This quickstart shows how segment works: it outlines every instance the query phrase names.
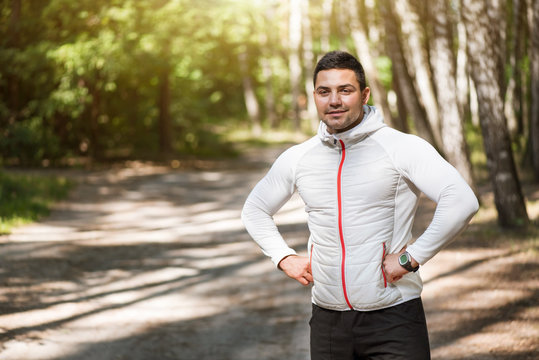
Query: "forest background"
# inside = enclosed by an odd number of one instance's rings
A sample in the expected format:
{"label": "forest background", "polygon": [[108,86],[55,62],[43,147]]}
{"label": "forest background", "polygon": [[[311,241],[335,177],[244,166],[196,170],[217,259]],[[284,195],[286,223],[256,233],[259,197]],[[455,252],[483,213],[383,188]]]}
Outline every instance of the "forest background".
{"label": "forest background", "polygon": [[256,0],[252,1],[214,0],[78,0],[0,0],[0,166],[5,167],[37,167],[82,166],[91,163],[133,159],[160,161],[178,165],[183,158],[234,155],[238,143],[247,139],[264,140],[282,131],[312,135],[316,130],[318,122],[312,98],[312,72],[317,59],[328,50],[341,49],[357,55],[366,71],[373,103],[383,112],[386,123],[400,130],[417,134],[433,144],[461,173],[475,190],[486,182],[492,189],[501,227],[522,227],[530,224],[521,182],[539,182],[539,0],[432,0]]}

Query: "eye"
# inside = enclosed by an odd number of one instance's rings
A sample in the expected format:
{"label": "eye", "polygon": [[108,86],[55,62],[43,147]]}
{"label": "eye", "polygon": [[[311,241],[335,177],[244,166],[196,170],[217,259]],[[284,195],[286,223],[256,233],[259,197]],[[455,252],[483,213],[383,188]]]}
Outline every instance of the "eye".
{"label": "eye", "polygon": [[342,88],[340,92],[344,94],[350,94],[351,92],[351,90],[346,88],[343,89]]}
{"label": "eye", "polygon": [[324,89],[318,89],[317,92],[318,95],[323,96],[327,96],[328,93],[329,95],[329,91],[328,91]]}

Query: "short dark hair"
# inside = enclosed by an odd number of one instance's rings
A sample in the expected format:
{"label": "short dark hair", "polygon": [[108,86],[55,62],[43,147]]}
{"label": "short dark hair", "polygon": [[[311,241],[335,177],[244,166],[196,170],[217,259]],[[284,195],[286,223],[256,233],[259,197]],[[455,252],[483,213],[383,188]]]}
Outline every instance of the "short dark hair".
{"label": "short dark hair", "polygon": [[355,72],[357,80],[360,86],[361,91],[366,88],[366,79],[364,70],[360,62],[352,55],[346,52],[342,51],[332,51],[325,54],[318,62],[314,71],[313,79],[313,83],[315,86],[316,82],[317,76],[320,71],[334,69],[349,69]]}

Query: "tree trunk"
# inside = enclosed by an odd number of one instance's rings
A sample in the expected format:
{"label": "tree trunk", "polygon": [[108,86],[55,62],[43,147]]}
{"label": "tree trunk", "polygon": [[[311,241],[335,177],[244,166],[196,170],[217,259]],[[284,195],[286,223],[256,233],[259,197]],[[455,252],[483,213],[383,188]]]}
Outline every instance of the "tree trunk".
{"label": "tree trunk", "polygon": [[[394,80],[393,85],[393,89],[396,94],[396,101],[397,113],[398,111],[397,117],[403,132],[410,133],[410,129],[408,121],[408,113],[407,106],[405,103],[405,96],[399,86],[399,82]],[[395,69],[393,66],[392,72],[395,79],[398,76],[395,71]]]}
{"label": "tree trunk", "polygon": [[487,164],[494,192],[495,205],[498,212],[498,223],[504,227],[515,227],[527,225],[529,221],[513,157],[511,145],[503,111],[502,87],[499,81],[499,33],[497,29],[498,20],[492,12],[490,3],[482,0],[461,0],[462,13],[467,35],[467,49],[472,71],[471,72],[476,88],[478,97],[480,119],[484,145],[487,158]]}
{"label": "tree trunk", "polygon": [[[313,74],[314,68],[314,58],[312,40],[311,24],[309,14],[309,0],[301,0],[302,11],[303,15],[303,57],[304,69],[306,74]],[[304,86],[307,99],[307,110],[311,131],[316,131],[319,123],[318,117],[313,95],[314,89],[314,85],[311,76],[305,76]]]}
{"label": "tree trunk", "polygon": [[509,130],[512,137],[519,135],[523,131],[522,120],[522,104],[521,65],[524,52],[523,53],[526,39],[525,33],[526,16],[525,18],[526,8],[525,0],[513,0],[512,15],[512,27],[510,33],[511,35],[510,50],[508,55],[511,72],[505,96],[505,102],[504,109],[507,120]]}
{"label": "tree trunk", "polygon": [[467,146],[464,134],[463,121],[460,115],[458,95],[456,84],[456,60],[453,51],[453,39],[452,25],[449,20],[448,15],[450,10],[446,0],[433,0],[429,2],[433,34],[431,38],[430,55],[438,97],[438,101],[443,141],[443,151],[449,162],[454,165],[471,187],[475,188],[470,160],[468,155]]}
{"label": "tree trunk", "polygon": [[85,86],[88,90],[91,99],[89,107],[84,108],[87,119],[89,142],[90,143],[88,148],[90,156],[94,159],[101,159],[103,154],[102,153],[99,141],[99,126],[100,104],[100,92],[96,85],[99,81],[99,73],[90,81],[83,79],[80,80],[79,86]]}
{"label": "tree trunk", "polygon": [[425,109],[430,125],[436,147],[442,150],[442,139],[437,100],[432,81],[428,60],[428,55],[422,43],[422,38],[423,30],[420,25],[422,20],[417,12],[417,10],[411,6],[410,0],[397,0],[394,7],[397,15],[401,23],[401,28],[403,35],[402,47],[409,70],[413,70],[416,93],[420,95],[420,99]]}
{"label": "tree trunk", "polygon": [[367,79],[375,105],[382,114],[386,123],[391,126],[394,126],[389,105],[387,99],[387,93],[382,84],[380,83],[378,73],[374,63],[374,59],[370,56],[369,42],[364,29],[361,24],[358,17],[358,9],[356,0],[348,0],[348,10],[350,14],[350,18],[349,20],[351,31],[351,35],[356,48],[357,55],[366,73]]}
{"label": "tree trunk", "polygon": [[269,6],[264,15],[264,30],[261,34],[260,44],[262,53],[260,64],[262,71],[263,80],[265,85],[265,94],[264,98],[266,119],[270,127],[273,129],[278,126],[278,119],[275,106],[275,100],[273,84],[273,71],[271,61],[272,53],[271,48],[274,43],[273,41],[273,34],[269,33],[273,25],[275,18],[273,7]]}
{"label": "tree trunk", "polygon": [[301,122],[299,102],[301,75],[302,74],[300,61],[301,29],[302,14],[301,13],[301,5],[300,0],[289,0],[289,75],[292,98],[291,104],[292,110],[293,125],[296,132],[301,131]]}
{"label": "tree trunk", "polygon": [[271,64],[268,58],[263,58],[261,61],[261,65],[263,73],[265,85],[265,105],[266,117],[270,127],[275,129],[278,125],[278,118],[275,109],[275,99],[272,80],[272,71]]}
{"label": "tree trunk", "polygon": [[[13,48],[19,48],[20,36],[19,37],[21,16],[21,0],[11,0],[11,12],[9,20],[7,35],[7,46]],[[8,107],[10,111],[10,121],[14,122],[18,116],[20,105],[20,100],[19,87],[20,82],[17,75],[8,71],[6,78],[7,82],[8,96]]]}
{"label": "tree trunk", "polygon": [[172,125],[170,113],[171,96],[170,87],[170,70],[168,66],[164,66],[159,77],[158,105],[159,105],[158,125],[159,133],[159,149],[162,156],[166,158],[171,154],[172,146],[171,142],[172,138]]}
{"label": "tree trunk", "polygon": [[[384,0],[380,2],[381,15],[384,19],[385,30],[388,53],[391,59],[395,76],[394,80],[399,90],[399,96],[403,97],[403,102],[406,108],[406,112],[411,116],[415,124],[419,136],[436,146],[433,135],[427,120],[425,110],[421,103],[413,85],[413,81],[407,69],[401,46],[401,41],[399,37],[399,30],[398,21],[395,15],[391,9],[392,5],[392,1]],[[404,131],[404,124],[395,127],[399,130]]]}
{"label": "tree trunk", "polygon": [[348,18],[349,17],[347,4],[343,1],[336,1],[334,5],[336,9],[335,8],[336,25],[338,37],[338,49],[343,51],[350,52],[348,41],[349,37]]}
{"label": "tree trunk", "polygon": [[241,52],[238,56],[241,71],[242,75],[242,81],[244,94],[244,98],[247,111],[249,118],[251,122],[252,126],[253,135],[257,136],[261,135],[262,131],[260,119],[260,110],[258,102],[256,96],[253,84],[251,79],[248,65],[247,54],[246,52]]}
{"label": "tree trunk", "polygon": [[460,16],[460,9],[459,12],[459,19],[457,25],[457,36],[458,40],[456,74],[456,81],[458,104],[460,115],[462,119],[465,119],[469,113],[470,102],[469,101],[469,78],[467,62],[468,62],[466,51],[466,32]]}
{"label": "tree trunk", "polygon": [[532,1],[531,8],[530,35],[530,45],[529,49],[531,80],[531,99],[530,122],[530,138],[532,155],[532,159],[535,178],[539,182],[539,1]]}
{"label": "tree trunk", "polygon": [[333,0],[324,0],[322,6],[322,16],[320,30],[321,31],[320,38],[320,44],[322,53],[326,53],[330,51],[331,46],[330,43],[331,25],[331,21],[333,6]]}

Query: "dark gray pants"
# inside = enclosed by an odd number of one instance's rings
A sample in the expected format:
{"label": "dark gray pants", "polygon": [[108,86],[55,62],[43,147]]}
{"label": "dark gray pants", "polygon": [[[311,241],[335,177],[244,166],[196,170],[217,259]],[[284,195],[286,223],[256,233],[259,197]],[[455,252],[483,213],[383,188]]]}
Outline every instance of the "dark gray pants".
{"label": "dark gray pants", "polygon": [[310,322],[311,330],[311,360],[430,360],[430,349],[424,311],[421,299],[414,299],[399,305],[384,309],[364,312],[356,311],[335,311],[322,308],[313,304],[313,314]]}

